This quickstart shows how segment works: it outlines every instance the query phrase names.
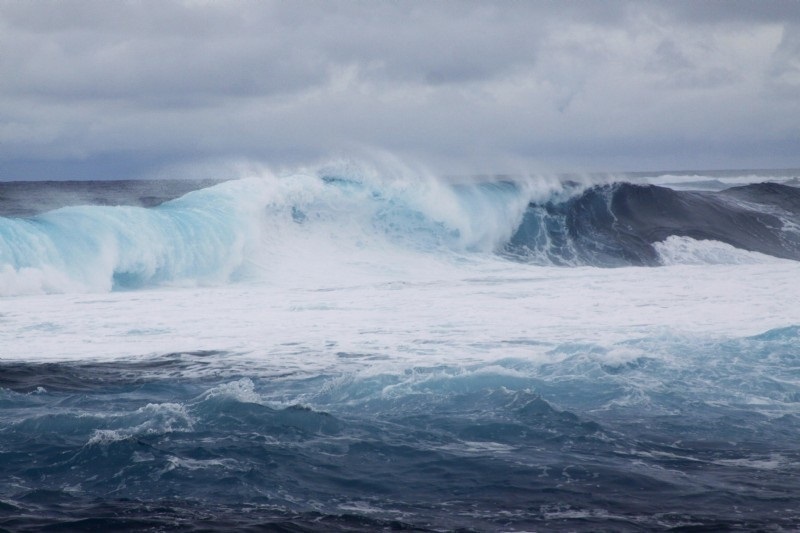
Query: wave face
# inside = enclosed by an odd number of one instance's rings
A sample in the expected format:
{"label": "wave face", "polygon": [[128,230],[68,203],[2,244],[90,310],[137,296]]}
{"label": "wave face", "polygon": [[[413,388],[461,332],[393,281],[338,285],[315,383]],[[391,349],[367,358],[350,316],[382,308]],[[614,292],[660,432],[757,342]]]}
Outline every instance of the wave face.
{"label": "wave face", "polygon": [[452,182],[428,177],[386,176],[358,169],[316,171],[284,177],[252,178],[218,184],[159,204],[151,197],[145,205],[71,205],[43,212],[31,211],[21,199],[4,206],[7,216],[0,219],[0,295],[81,290],[102,291],[168,284],[214,284],[274,273],[275,265],[301,253],[309,264],[323,260],[334,263],[360,256],[364,262],[381,263],[387,254],[436,255],[496,254],[504,258],[541,265],[576,266],[651,266],[674,263],[686,255],[673,253],[677,237],[701,242],[693,246],[710,250],[691,254],[690,262],[719,260],[719,243],[740,250],[751,261],[763,260],[763,256],[800,260],[800,189],[776,183],[750,184],[717,192],[675,190],[661,186],[620,183],[592,185],[552,180],[516,179]]}
{"label": "wave face", "polygon": [[25,218],[0,218],[0,289],[5,293],[36,291],[127,289],[178,280],[219,281],[230,279],[242,262],[245,246],[252,237],[255,204],[244,197],[241,184],[196,191],[151,209],[133,206],[69,206]]}

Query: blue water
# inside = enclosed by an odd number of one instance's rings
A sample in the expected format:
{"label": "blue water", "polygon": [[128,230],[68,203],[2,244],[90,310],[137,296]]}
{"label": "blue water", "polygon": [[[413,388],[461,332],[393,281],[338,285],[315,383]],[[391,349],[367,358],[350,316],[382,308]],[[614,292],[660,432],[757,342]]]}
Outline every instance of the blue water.
{"label": "blue water", "polygon": [[[799,524],[800,454],[797,447],[800,362],[800,328],[794,327],[720,343],[650,339],[634,341],[654,354],[621,364],[603,364],[602,349],[590,346],[554,346],[569,355],[558,364],[536,365],[512,358],[486,367],[417,366],[402,373],[365,377],[275,375],[237,365],[234,353],[176,353],[132,363],[3,363],[0,399],[2,410],[3,528],[31,531],[55,522],[74,528],[162,527],[188,530],[270,525],[309,530],[395,528],[493,530],[642,530],[701,527],[718,530],[749,530],[773,526],[791,529]],[[229,357],[230,365],[215,372],[202,371]],[[668,364],[666,354],[686,354]]]}
{"label": "blue water", "polygon": [[[509,357],[482,361],[465,352],[463,364],[436,360],[436,343],[449,342],[429,330],[430,356],[407,366],[382,366],[397,348],[376,347],[369,353],[328,350],[341,363],[311,372],[228,349],[188,352],[164,350],[131,358],[60,360],[56,352],[37,360],[0,352],[0,528],[11,531],[68,530],[207,531],[211,530],[366,531],[402,529],[416,531],[713,531],[796,530],[800,524],[800,324],[789,323],[756,335],[723,336],[669,331],[632,334],[614,344],[507,338],[510,353],[522,343],[546,358]],[[800,217],[796,190],[785,184],[697,192],[640,184],[563,185],[548,194],[532,193],[522,184],[507,180],[455,186],[455,211],[436,211],[408,189],[383,189],[366,180],[326,176],[308,181],[314,194],[269,191],[256,199],[251,184],[228,183],[190,193],[169,190],[142,203],[140,184],[117,184],[113,205],[74,204],[50,191],[46,209],[15,196],[0,221],[0,263],[9,277],[0,317],[40,301],[10,295],[81,290],[138,292],[188,280],[219,284],[255,283],[255,273],[248,269],[256,241],[275,244],[278,237],[336,227],[357,250],[389,245],[423,254],[449,254],[468,265],[470,254],[493,254],[504,264],[661,268],[657,243],[670,236],[712,239],[747,253],[797,260],[800,252],[791,224]],[[60,273],[40,284],[15,285],[28,270]],[[58,338],[60,326],[32,321],[40,336]],[[322,357],[298,338],[298,362]],[[268,231],[253,229],[252,215],[266,216]],[[126,343],[153,333],[132,326]],[[347,298],[343,290],[326,293],[328,298]]]}

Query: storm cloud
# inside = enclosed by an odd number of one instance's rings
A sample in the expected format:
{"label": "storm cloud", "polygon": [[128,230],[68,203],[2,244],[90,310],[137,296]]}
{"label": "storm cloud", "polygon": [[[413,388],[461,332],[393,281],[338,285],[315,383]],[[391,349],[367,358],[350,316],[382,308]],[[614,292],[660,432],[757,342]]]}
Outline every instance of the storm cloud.
{"label": "storm cloud", "polygon": [[282,2],[128,1],[41,2],[0,1],[0,179],[102,179],[160,175],[239,161],[288,166],[379,150],[450,173],[507,172],[547,170],[618,170],[800,167],[800,3],[796,2]]}

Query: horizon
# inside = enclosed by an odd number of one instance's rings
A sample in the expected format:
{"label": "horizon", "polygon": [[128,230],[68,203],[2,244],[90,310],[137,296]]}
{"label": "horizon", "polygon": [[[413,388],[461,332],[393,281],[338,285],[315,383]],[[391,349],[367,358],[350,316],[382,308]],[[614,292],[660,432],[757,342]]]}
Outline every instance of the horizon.
{"label": "horizon", "polygon": [[[778,177],[789,177],[793,174],[799,174],[795,177],[800,178],[800,167],[794,168],[736,168],[662,170],[600,171],[571,172],[567,171],[540,173],[535,172],[514,174],[506,173],[449,174],[437,175],[437,177],[444,179],[473,178],[499,178],[534,177],[538,176],[565,179],[573,177],[595,177],[600,178],[617,176],[631,178],[675,176],[719,177],[723,174],[746,175],[755,175],[773,173]],[[135,181],[148,182],[171,181],[195,181],[222,182],[253,176],[241,175],[237,176],[216,178],[207,176],[201,177],[180,176],[170,177],[124,177],[96,179],[69,177],[58,179],[0,179],[0,183],[57,183],[80,182],[116,182]]]}

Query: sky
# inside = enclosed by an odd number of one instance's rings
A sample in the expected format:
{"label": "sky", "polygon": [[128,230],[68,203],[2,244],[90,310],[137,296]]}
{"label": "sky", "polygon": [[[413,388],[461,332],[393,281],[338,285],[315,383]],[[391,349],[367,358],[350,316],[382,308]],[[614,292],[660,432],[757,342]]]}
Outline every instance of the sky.
{"label": "sky", "polygon": [[14,1],[0,0],[0,180],[51,179],[110,179],[156,177],[213,177],[252,164],[278,169],[382,153],[447,174],[766,168],[800,168],[800,1],[546,2],[526,1],[337,1]]}

